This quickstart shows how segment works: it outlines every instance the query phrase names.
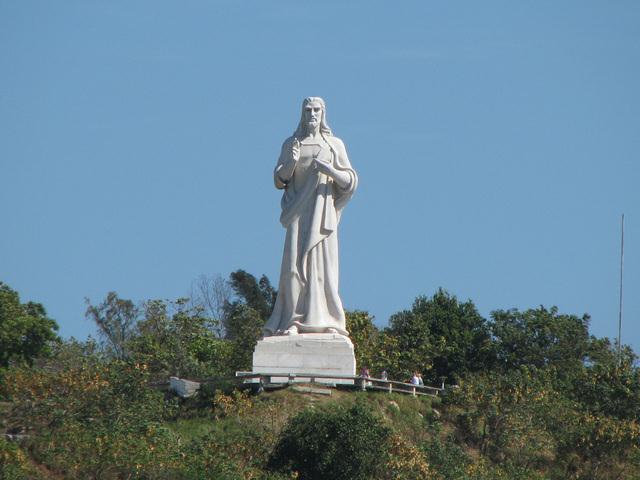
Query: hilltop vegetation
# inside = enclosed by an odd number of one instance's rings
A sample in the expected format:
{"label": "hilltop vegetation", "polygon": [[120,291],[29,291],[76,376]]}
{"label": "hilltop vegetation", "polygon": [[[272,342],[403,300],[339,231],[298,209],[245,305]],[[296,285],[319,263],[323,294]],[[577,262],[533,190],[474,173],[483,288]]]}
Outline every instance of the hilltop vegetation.
{"label": "hilltop vegetation", "polygon": [[[411,308],[393,315],[387,328],[378,329],[367,312],[348,312],[348,328],[355,345],[358,365],[367,366],[375,377],[384,368],[392,379],[406,380],[414,370],[421,371],[426,383],[450,385],[442,398],[431,398],[333,390],[332,397],[314,396],[287,390],[257,394],[233,381],[233,371],[250,368],[251,353],[276,296],[268,280],[238,270],[228,280],[200,278],[190,298],[173,301],[151,300],[139,306],[110,292],[99,305],[88,304],[87,317],[98,326],[99,340],[60,340],[55,333],[57,327],[40,304],[21,304],[18,294],[6,285],[0,285],[0,340],[3,346],[0,369],[0,416],[5,436],[0,437],[0,478],[278,479],[523,479],[632,479],[640,477],[640,372],[631,348],[616,349],[609,341],[589,335],[589,317],[562,314],[555,308],[494,311],[489,319],[482,318],[471,301],[462,302],[442,289],[430,297],[418,297]],[[171,375],[212,379],[196,397],[185,401],[157,387]],[[14,333],[18,327],[35,335]]]}

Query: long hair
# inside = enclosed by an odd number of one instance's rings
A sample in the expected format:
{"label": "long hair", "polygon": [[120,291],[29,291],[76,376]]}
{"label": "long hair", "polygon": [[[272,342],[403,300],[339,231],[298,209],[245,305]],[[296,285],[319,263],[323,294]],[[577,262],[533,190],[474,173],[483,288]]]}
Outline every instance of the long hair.
{"label": "long hair", "polygon": [[320,122],[320,133],[324,136],[332,136],[332,132],[327,123],[326,116],[326,106],[324,100],[320,97],[308,97],[303,100],[301,118],[296,130],[292,136],[298,139],[301,139],[305,137],[307,133],[307,126],[304,117],[305,108],[309,103],[313,103],[315,102],[320,104],[322,110]]}

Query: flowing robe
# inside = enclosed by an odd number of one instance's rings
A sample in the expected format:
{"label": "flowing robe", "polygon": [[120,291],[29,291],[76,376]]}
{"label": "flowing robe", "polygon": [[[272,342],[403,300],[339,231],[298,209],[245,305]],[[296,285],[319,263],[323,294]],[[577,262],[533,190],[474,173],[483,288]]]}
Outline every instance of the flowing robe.
{"label": "flowing robe", "polygon": [[278,293],[273,312],[264,328],[265,336],[280,333],[295,325],[300,333],[322,333],[332,328],[344,335],[348,335],[343,307],[338,293],[339,271],[337,229],[343,208],[349,201],[357,186],[357,175],[350,165],[343,142],[338,138],[326,135],[324,139],[326,152],[322,153],[338,171],[347,172],[350,178],[349,184],[345,189],[341,188],[328,176],[311,167],[303,168],[296,166],[292,178],[285,183],[279,174],[284,165],[292,161],[292,147],[295,140],[292,136],[284,142],[281,154],[274,172],[275,186],[284,191],[281,203],[282,210],[280,221],[286,229],[286,235]]}

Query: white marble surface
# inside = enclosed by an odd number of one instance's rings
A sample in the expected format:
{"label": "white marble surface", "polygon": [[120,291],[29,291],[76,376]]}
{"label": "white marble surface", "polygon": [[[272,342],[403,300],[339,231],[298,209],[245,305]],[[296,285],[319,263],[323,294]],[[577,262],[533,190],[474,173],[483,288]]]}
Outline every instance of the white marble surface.
{"label": "white marble surface", "polygon": [[345,315],[339,293],[338,228],[343,210],[357,188],[358,178],[349,161],[344,143],[333,134],[326,121],[326,106],[321,97],[307,97],[303,103],[300,123],[294,134],[285,140],[274,173],[275,186],[283,191],[281,221],[286,233],[277,298],[272,315],[264,327],[265,335],[308,333],[339,333],[346,336]]}
{"label": "white marble surface", "polygon": [[[253,373],[272,373],[295,374],[300,377],[299,381],[305,381],[304,374],[341,375],[355,375],[356,368],[353,344],[348,337],[338,334],[317,333],[313,334],[282,335],[266,337],[258,342],[253,355]],[[326,383],[338,383],[338,381],[330,379],[319,380]],[[343,381],[339,383],[354,383],[347,381]]]}

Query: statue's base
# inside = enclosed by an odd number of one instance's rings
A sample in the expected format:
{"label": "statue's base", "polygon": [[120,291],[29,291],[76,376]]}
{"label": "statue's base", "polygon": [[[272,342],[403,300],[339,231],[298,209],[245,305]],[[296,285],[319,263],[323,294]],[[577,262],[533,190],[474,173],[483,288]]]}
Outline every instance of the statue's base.
{"label": "statue's base", "polygon": [[[351,376],[355,375],[356,365],[353,345],[349,338],[340,334],[318,333],[308,333],[292,335],[270,336],[258,341],[253,354],[253,373],[275,374],[280,373],[287,375],[282,378],[272,375],[272,383],[289,381],[289,376],[295,375],[295,382],[309,382],[311,377],[304,375],[322,375]],[[334,384],[353,384],[353,380],[336,378],[314,378],[315,382]]]}

